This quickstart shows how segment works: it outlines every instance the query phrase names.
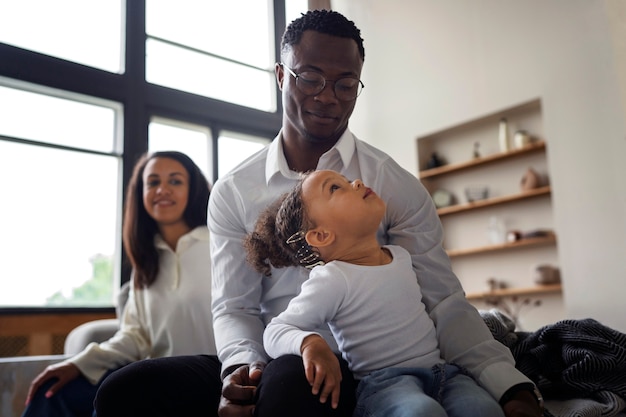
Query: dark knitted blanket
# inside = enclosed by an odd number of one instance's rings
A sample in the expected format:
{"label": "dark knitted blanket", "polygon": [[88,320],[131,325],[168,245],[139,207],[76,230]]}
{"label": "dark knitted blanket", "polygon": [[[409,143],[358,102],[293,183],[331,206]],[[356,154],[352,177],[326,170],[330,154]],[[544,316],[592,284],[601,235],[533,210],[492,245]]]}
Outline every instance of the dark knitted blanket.
{"label": "dark knitted blanket", "polygon": [[570,412],[553,413],[560,416],[612,416],[625,409],[626,400],[626,335],[605,326],[593,319],[565,320],[545,326],[534,332],[515,332],[510,319],[494,309],[487,311],[481,311],[481,315],[497,340],[509,347],[516,361],[516,367],[538,385],[547,400],[569,401],[572,406],[578,405],[581,409]]}

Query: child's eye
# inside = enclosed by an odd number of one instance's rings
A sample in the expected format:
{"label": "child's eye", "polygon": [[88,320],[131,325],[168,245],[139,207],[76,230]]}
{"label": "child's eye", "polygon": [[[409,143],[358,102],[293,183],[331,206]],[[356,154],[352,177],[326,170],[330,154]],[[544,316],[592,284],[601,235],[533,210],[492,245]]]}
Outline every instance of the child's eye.
{"label": "child's eye", "polygon": [[332,193],[337,190],[340,189],[340,186],[335,184],[332,184],[330,187],[330,192]]}

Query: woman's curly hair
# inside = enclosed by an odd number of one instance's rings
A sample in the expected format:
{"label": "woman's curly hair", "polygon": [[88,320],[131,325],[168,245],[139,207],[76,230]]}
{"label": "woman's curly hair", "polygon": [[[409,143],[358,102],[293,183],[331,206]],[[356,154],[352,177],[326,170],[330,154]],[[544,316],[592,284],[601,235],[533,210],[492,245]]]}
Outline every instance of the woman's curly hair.
{"label": "woman's curly hair", "polygon": [[246,251],[246,258],[249,264],[257,271],[271,277],[271,267],[278,268],[292,266],[310,266],[319,263],[320,259],[315,249],[308,244],[302,235],[292,243],[287,242],[291,238],[314,227],[307,215],[302,196],[302,186],[306,173],[291,191],[284,194],[265,209],[256,221],[254,231],[248,234],[244,240],[243,244]]}

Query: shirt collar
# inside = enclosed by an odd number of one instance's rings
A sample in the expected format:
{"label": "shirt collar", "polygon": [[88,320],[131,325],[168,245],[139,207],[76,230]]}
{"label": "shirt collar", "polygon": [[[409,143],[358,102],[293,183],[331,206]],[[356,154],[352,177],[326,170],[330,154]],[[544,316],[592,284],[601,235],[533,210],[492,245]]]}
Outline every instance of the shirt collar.
{"label": "shirt collar", "polygon": [[[269,146],[267,156],[265,171],[266,182],[268,185],[273,176],[278,174],[291,179],[297,179],[299,174],[289,169],[283,150],[282,143],[282,129]],[[346,129],[340,138],[332,148],[322,155],[318,163],[317,169],[324,169],[328,164],[334,155],[338,154],[344,167],[348,166],[355,152],[356,147],[355,138],[349,129]]]}
{"label": "shirt collar", "polygon": [[[177,249],[186,247],[186,243],[196,240],[199,241],[209,241],[209,231],[207,226],[198,226],[187,233],[180,238],[177,245]],[[159,233],[155,234],[154,243],[156,248],[166,250],[171,250],[167,244]]]}

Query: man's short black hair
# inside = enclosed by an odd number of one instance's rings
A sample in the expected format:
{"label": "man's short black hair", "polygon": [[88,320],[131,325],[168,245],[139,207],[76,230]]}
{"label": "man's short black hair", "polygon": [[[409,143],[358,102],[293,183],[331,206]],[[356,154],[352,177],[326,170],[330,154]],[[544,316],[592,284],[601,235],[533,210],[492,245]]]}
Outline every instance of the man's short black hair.
{"label": "man's short black hair", "polygon": [[338,12],[326,10],[314,10],[303,14],[288,25],[283,35],[281,43],[281,51],[286,52],[288,48],[299,43],[304,31],[311,30],[326,34],[355,40],[362,60],[364,60],[364,51],[363,40],[360,35],[360,31],[356,26],[353,21],[349,20]]}

